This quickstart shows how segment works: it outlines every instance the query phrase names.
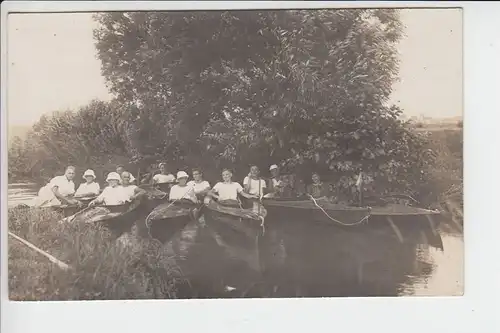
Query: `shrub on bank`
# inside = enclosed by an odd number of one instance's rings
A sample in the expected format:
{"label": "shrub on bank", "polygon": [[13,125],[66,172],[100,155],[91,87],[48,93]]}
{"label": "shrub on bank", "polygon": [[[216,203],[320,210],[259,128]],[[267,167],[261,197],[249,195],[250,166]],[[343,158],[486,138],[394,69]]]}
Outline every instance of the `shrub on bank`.
{"label": "shrub on bank", "polygon": [[9,238],[9,294],[11,300],[70,300],[177,298],[178,286],[184,282],[180,271],[172,260],[158,244],[139,240],[137,246],[123,246],[113,240],[106,229],[94,225],[66,224],[57,223],[63,216],[54,212],[32,209],[11,209],[9,213],[9,231],[23,238],[72,267],[69,271],[62,270],[41,255],[14,239]]}

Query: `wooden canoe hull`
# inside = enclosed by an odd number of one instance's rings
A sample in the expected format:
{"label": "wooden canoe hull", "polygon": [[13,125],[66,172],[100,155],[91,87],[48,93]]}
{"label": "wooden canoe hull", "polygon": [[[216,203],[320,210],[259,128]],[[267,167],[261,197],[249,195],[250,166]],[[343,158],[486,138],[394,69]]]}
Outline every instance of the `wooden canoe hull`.
{"label": "wooden canoe hull", "polygon": [[140,209],[142,202],[138,200],[123,205],[109,206],[104,206],[88,207],[78,212],[72,216],[70,218],[71,223],[90,223],[102,225],[108,229],[117,236],[119,236],[125,232],[130,231],[136,220],[137,220],[140,213]]}
{"label": "wooden canoe hull", "polygon": [[364,207],[352,207],[344,205],[335,204],[320,200],[316,201],[317,207],[312,200],[288,200],[264,199],[263,203],[268,212],[268,218],[281,223],[288,223],[294,221],[300,221],[308,223],[321,223],[329,225],[342,226],[352,226],[365,224],[368,220],[370,213],[370,208]]}
{"label": "wooden canoe hull", "polygon": [[175,235],[183,230],[191,221],[195,221],[198,217],[198,213],[200,209],[199,205],[187,203],[172,203],[164,201],[155,207],[147,217],[145,221],[146,231],[150,237],[158,240],[163,243],[165,243],[172,239]]}

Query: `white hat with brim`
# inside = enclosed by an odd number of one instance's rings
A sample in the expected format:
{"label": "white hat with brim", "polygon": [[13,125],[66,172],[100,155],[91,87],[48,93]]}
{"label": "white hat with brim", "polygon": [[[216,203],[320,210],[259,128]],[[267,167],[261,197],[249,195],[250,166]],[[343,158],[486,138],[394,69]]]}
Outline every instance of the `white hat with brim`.
{"label": "white hat with brim", "polygon": [[87,169],[83,175],[84,180],[86,177],[91,176],[94,178],[96,178],[94,171],[90,169],[88,169],[88,171]]}
{"label": "white hat with brim", "polygon": [[278,166],[276,164],[272,164],[274,165],[271,165],[269,169],[270,171],[276,169],[278,169]]}
{"label": "white hat with brim", "polygon": [[177,174],[177,179],[183,178],[187,178],[189,177],[187,173],[183,171],[179,171]]}
{"label": "white hat with brim", "polygon": [[110,172],[107,176],[106,181],[115,180],[120,181],[121,179],[118,173],[114,172]]}

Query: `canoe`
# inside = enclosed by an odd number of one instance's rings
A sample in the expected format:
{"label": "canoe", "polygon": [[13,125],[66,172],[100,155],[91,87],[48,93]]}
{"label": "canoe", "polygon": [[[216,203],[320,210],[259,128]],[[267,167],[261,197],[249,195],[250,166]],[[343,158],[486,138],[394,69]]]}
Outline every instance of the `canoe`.
{"label": "canoe", "polygon": [[442,241],[438,231],[440,212],[401,204],[387,203],[381,206],[369,207],[356,207],[336,204],[323,200],[316,200],[316,204],[310,199],[299,200],[289,199],[264,199],[263,202],[269,213],[268,218],[273,219],[273,223],[284,232],[286,238],[293,239],[299,233],[306,239],[306,234],[311,234],[311,240],[317,239],[317,235],[333,232],[324,226],[334,226],[338,228],[349,229],[356,227],[368,226],[371,228],[387,230],[402,242],[410,235],[416,232],[422,233],[426,243],[442,249]]}
{"label": "canoe", "polygon": [[189,222],[197,220],[200,206],[190,202],[184,201],[172,202],[163,202],[153,209],[146,218],[145,223],[149,236],[160,241],[160,242],[165,243],[172,239],[174,235],[184,229]]}
{"label": "canoe", "polygon": [[316,200],[316,202],[310,199],[299,200],[295,199],[282,199],[275,198],[271,199],[263,199],[263,203],[267,210],[269,215],[269,219],[278,220],[284,220],[305,221],[311,223],[321,223],[342,226],[353,226],[363,224],[367,222],[371,211],[370,207],[356,207],[332,203],[325,200]]}
{"label": "canoe", "polygon": [[135,200],[135,201],[121,205],[107,206],[100,206],[88,207],[78,212],[71,216],[67,217],[60,222],[65,223],[70,222],[73,223],[91,223],[103,225],[115,234],[119,236],[125,232],[130,231],[137,218],[137,214],[141,205],[141,200]]}
{"label": "canoe", "polygon": [[257,203],[253,208],[245,209],[238,207],[222,205],[212,200],[204,205],[202,212],[205,219],[207,228],[217,243],[224,251],[230,261],[235,261],[243,264],[252,271],[257,272],[261,272],[264,266],[261,250],[267,235],[265,221],[268,212],[263,206]]}

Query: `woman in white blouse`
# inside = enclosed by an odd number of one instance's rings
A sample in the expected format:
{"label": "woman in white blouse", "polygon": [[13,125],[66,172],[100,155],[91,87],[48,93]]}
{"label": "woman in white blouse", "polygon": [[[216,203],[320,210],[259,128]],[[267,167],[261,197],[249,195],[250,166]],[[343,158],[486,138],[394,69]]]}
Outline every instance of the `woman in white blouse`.
{"label": "woman in white blouse", "polygon": [[183,171],[178,171],[177,176],[178,184],[174,185],[171,189],[169,195],[169,200],[173,202],[182,201],[180,202],[187,200],[194,203],[198,203],[198,200],[195,194],[194,187],[187,184],[188,174]]}
{"label": "woman in white blouse", "polygon": [[80,205],[81,203],[73,198],[75,191],[75,185],[73,181],[75,174],[75,167],[71,166],[68,166],[65,171],[64,175],[55,177],[50,180],[50,182],[39,190],[37,198],[35,200],[35,206],[42,207],[55,207],[63,205]]}
{"label": "woman in white blouse", "polygon": [[159,184],[168,184],[166,183],[173,184],[176,180],[175,176],[168,172],[168,171],[167,167],[165,163],[160,163],[159,167],[160,169],[160,173],[153,176],[152,181],[152,185]]}
{"label": "woman in white blouse", "polygon": [[115,206],[125,204],[128,199],[128,197],[122,186],[119,184],[121,179],[119,175],[115,171],[108,174],[106,180],[108,183],[108,185],[98,197],[89,203],[89,208],[98,204],[102,204],[106,206]]}
{"label": "woman in white blouse", "polygon": [[75,194],[75,198],[90,197],[96,196],[99,195],[100,191],[100,184],[95,181],[96,177],[94,171],[90,169],[86,170],[83,176],[86,182],[81,184],[80,185],[77,190]]}

